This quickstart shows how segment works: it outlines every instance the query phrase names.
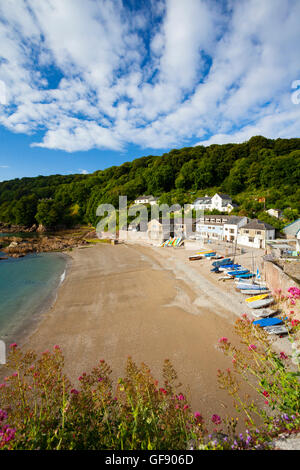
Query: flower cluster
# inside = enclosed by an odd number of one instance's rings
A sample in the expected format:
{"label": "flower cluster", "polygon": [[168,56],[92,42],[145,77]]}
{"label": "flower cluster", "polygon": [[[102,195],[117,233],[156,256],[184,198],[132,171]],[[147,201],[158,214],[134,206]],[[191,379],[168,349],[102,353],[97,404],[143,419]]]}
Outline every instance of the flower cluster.
{"label": "flower cluster", "polygon": [[16,430],[3,423],[7,420],[8,416],[7,412],[1,409],[0,410],[0,449],[6,449],[10,448],[11,441],[14,439]]}

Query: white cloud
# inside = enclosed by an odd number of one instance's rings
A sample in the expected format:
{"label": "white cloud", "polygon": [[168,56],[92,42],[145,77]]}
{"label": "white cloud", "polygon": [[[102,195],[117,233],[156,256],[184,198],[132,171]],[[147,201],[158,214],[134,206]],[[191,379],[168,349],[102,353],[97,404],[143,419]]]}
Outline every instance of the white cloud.
{"label": "white cloud", "polygon": [[[147,8],[132,12],[119,0],[26,0],[7,0],[0,4],[0,83],[5,84],[5,103],[0,89],[0,124],[15,132],[33,134],[32,145],[71,152],[93,148],[121,150],[129,144],[155,148],[186,145],[199,139],[200,143],[224,142],[245,140],[255,134],[263,134],[269,137],[290,137],[300,135],[300,106],[292,102],[292,83],[300,77],[300,65],[298,47],[300,39],[300,2],[295,0],[248,0],[221,2],[209,0],[180,0],[149,1]],[[34,137],[36,130],[44,132],[41,142]]]}

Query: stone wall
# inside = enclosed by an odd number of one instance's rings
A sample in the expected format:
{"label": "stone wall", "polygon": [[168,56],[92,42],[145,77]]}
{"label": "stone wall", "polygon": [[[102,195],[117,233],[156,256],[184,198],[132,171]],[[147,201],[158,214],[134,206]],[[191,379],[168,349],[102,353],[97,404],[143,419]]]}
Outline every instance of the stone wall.
{"label": "stone wall", "polygon": [[130,231],[120,230],[119,233],[119,240],[123,241],[134,242],[140,242],[147,243],[151,245],[159,245],[164,240],[160,239],[152,240],[148,237],[148,232],[140,232]]}
{"label": "stone wall", "polygon": [[264,261],[263,266],[264,278],[269,288],[273,291],[277,289],[281,289],[282,291],[286,293],[288,288],[292,286],[299,287],[299,284],[298,284],[286,274],[284,273],[282,269],[270,261]]}

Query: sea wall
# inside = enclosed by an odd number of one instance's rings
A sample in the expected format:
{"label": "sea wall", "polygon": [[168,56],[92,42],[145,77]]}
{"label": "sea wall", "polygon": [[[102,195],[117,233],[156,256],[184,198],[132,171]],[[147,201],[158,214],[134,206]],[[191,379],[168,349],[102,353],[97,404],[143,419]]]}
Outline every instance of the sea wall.
{"label": "sea wall", "polygon": [[130,231],[120,230],[119,233],[119,240],[123,241],[134,242],[140,242],[147,243],[150,245],[159,245],[163,240],[162,238],[152,239],[151,240],[148,236],[148,232],[140,232]]}
{"label": "sea wall", "polygon": [[264,273],[264,277],[268,286],[273,291],[280,288],[283,292],[287,292],[287,289],[292,286],[295,287],[299,287],[299,285],[292,279],[279,267],[270,261],[264,261],[263,271]]}

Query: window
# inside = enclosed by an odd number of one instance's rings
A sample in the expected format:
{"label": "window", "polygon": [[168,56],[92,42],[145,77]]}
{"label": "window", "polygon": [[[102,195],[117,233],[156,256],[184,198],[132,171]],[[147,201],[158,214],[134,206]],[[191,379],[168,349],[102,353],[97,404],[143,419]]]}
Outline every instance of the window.
{"label": "window", "polygon": [[252,237],[248,237],[249,241],[249,242],[253,243],[254,242],[254,238]]}
{"label": "window", "polygon": [[234,233],[234,229],[230,229],[230,233]]}
{"label": "window", "polygon": [[245,233],[248,234],[249,232],[249,230],[245,230]]}
{"label": "window", "polygon": [[257,232],[255,233],[260,235],[261,233],[261,231],[255,231]]}

